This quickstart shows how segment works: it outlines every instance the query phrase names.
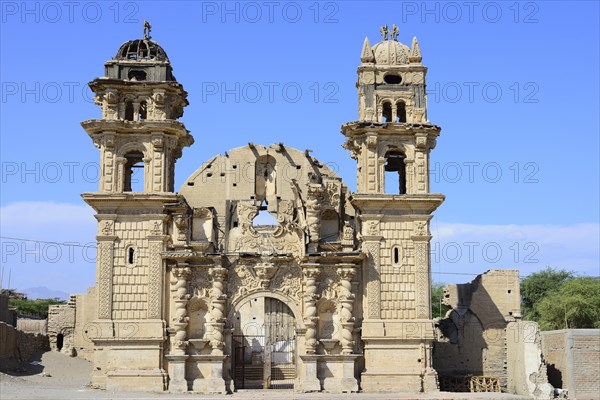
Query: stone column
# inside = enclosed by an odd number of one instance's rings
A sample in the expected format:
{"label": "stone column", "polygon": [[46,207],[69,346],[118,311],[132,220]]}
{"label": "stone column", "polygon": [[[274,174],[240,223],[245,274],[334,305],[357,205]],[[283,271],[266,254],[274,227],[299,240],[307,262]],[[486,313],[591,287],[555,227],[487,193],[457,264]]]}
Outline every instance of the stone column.
{"label": "stone column", "polygon": [[342,354],[347,355],[352,354],[354,345],[353,334],[354,327],[353,304],[355,296],[352,292],[352,280],[355,274],[355,268],[353,264],[338,264],[337,273],[340,277],[340,286],[338,295],[341,303],[340,320],[342,327],[341,336]]}
{"label": "stone column", "polygon": [[210,300],[211,298],[210,309],[211,320],[208,324],[210,335],[209,337],[213,355],[223,355],[224,341],[224,334],[225,312],[227,295],[225,293],[225,282],[228,270],[219,266],[215,266],[210,269],[209,273],[212,278],[212,287],[210,291]]}
{"label": "stone column", "polygon": [[224,353],[225,340],[224,335],[225,316],[227,296],[225,293],[225,282],[229,271],[218,264],[210,268],[209,273],[212,279],[212,286],[210,290],[210,322],[207,323],[207,331],[206,336],[210,341],[212,351],[210,355],[205,355],[193,356],[197,359],[198,366],[203,372],[203,377],[194,380],[192,388],[194,392],[207,393],[227,393],[225,382],[223,378],[223,368],[224,362],[227,357]]}
{"label": "stone column", "polygon": [[321,391],[321,386],[320,382],[317,376],[317,360],[316,349],[318,342],[316,337],[318,320],[318,312],[316,304],[319,297],[317,293],[317,279],[320,274],[319,264],[315,263],[307,263],[302,265],[305,279],[304,298],[304,323],[306,328],[305,337],[305,347],[306,355],[301,356],[304,366],[304,376],[302,382],[302,391],[306,392]]}
{"label": "stone column", "polygon": [[313,183],[309,183],[306,204],[306,217],[308,226],[309,236],[308,253],[316,253],[318,249],[320,230],[320,217],[323,188],[322,184]]}
{"label": "stone column", "polygon": [[318,342],[316,338],[316,330],[318,319],[318,311],[316,305],[319,296],[317,293],[317,284],[316,280],[320,273],[320,269],[317,263],[303,264],[303,271],[305,278],[304,309],[304,317],[306,329],[305,339],[306,345],[306,354],[315,354]]}
{"label": "stone column", "polygon": [[187,328],[189,319],[187,309],[187,304],[190,297],[187,286],[188,284],[187,280],[191,272],[186,263],[180,263],[172,269],[171,286],[172,297],[175,307],[174,315],[171,319],[173,325],[168,329],[170,336],[170,352],[167,356],[169,363],[169,390],[172,392],[184,392],[188,390],[188,383],[185,377],[185,365],[188,357],[186,353],[186,348],[188,344],[186,328]]}

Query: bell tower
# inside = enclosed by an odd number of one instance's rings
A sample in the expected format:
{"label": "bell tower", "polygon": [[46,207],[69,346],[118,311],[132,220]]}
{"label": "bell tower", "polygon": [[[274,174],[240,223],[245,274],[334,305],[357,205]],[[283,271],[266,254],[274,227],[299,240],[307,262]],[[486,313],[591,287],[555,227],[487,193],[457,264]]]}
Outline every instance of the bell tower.
{"label": "bell tower", "polygon": [[89,85],[95,94],[95,101],[101,108],[102,118],[83,121],[82,125],[100,151],[100,175],[98,192],[85,193],[81,196],[96,212],[98,223],[97,242],[95,319],[85,328],[86,335],[95,345],[92,383],[95,387],[161,391],[165,389],[167,376],[163,361],[166,341],[165,318],[166,265],[160,254],[167,249],[174,219],[166,210],[169,205],[185,204],[185,200],[174,191],[174,166],[184,147],[193,144],[193,138],[178,119],[183,115],[187,93],[174,77],[171,64],[163,48],[150,38],[150,24],[145,21],[143,38],[124,42],[113,58],[105,63],[105,76],[92,81]]}
{"label": "bell tower", "polygon": [[95,94],[95,101],[102,109],[102,119],[84,121],[82,125],[100,150],[100,193],[122,193],[129,192],[162,193],[174,191],[174,162],[181,156],[182,148],[193,144],[193,138],[178,119],[182,116],[184,107],[188,105],[186,92],[181,84],[176,81],[170,62],[164,50],[150,36],[150,25],[146,22],[143,39],[132,40],[122,44],[115,57],[105,63],[105,77],[95,79],[89,86]]}
{"label": "bell tower", "polygon": [[410,48],[398,41],[398,29],[394,24],[390,31],[386,25],[380,29],[382,40],[372,47],[367,37],[363,44],[357,82],[359,107],[358,120],[342,125],[342,132],[347,138],[344,146],[357,162],[357,192],[352,195],[351,201],[357,212],[362,240],[362,250],[365,255],[362,336],[364,344],[365,368],[361,378],[361,385],[365,391],[434,391],[438,388],[436,371],[432,368],[431,353],[435,327],[431,318],[431,287],[429,222],[433,212],[444,200],[444,195],[429,193],[429,155],[442,128],[428,122],[425,78],[427,69],[422,63],[421,51],[415,37]]}

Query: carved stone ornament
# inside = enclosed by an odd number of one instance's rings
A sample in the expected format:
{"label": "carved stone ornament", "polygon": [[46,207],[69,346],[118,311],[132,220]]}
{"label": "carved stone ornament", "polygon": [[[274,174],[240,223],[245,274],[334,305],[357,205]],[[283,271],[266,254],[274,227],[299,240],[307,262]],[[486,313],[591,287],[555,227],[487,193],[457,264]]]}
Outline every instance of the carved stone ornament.
{"label": "carved stone ornament", "polygon": [[162,235],[163,233],[163,225],[161,221],[155,221],[151,230],[151,234],[154,235]]}
{"label": "carved stone ornament", "polygon": [[262,263],[257,263],[253,268],[256,275],[260,281],[262,289],[268,289],[270,285],[271,280],[279,268],[272,263],[268,262]]}
{"label": "carved stone ornament", "polygon": [[187,238],[189,224],[187,215],[179,214],[174,217],[174,222],[178,230],[177,240],[181,241],[185,241]]}
{"label": "carved stone ornament", "polygon": [[367,224],[367,230],[368,234],[373,236],[379,234],[379,231],[378,222],[374,221],[369,221]]}
{"label": "carved stone ornament", "polygon": [[114,221],[104,221],[103,225],[102,226],[102,234],[108,236],[113,234],[114,230]]}
{"label": "carved stone ornament", "polygon": [[428,227],[426,222],[420,221],[416,221],[415,224],[415,229],[416,235],[420,236],[424,236],[428,235]]}
{"label": "carved stone ornament", "polygon": [[298,266],[292,265],[283,265],[279,266],[268,262],[263,262],[255,266],[245,265],[238,265],[234,267],[229,277],[228,292],[230,300],[234,303],[239,299],[255,292],[267,289],[281,293],[299,302],[301,293],[302,271]]}

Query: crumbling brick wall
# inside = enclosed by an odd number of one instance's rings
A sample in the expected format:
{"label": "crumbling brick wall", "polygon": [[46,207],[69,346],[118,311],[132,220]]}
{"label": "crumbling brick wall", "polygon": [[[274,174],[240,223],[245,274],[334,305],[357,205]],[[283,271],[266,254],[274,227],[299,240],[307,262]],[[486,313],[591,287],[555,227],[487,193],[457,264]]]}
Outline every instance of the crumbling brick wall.
{"label": "crumbling brick wall", "polygon": [[600,329],[570,329],[564,330],[542,332],[543,351],[548,368],[550,381],[554,386],[568,389],[569,398],[584,399],[600,399]]}

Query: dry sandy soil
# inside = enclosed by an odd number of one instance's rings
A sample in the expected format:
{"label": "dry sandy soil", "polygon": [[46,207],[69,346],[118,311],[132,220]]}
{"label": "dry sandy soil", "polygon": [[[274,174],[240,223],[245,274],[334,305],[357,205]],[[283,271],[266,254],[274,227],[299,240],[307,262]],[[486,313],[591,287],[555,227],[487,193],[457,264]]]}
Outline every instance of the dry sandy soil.
{"label": "dry sandy soil", "polygon": [[92,367],[91,363],[83,359],[77,358],[72,358],[57,352],[47,352],[42,355],[39,363],[27,364],[22,365],[19,371],[12,371],[8,374],[0,373],[0,399],[46,400],[133,399],[141,400],[150,399],[231,399],[319,399],[323,400],[336,399],[353,399],[357,400],[368,399],[446,399],[525,400],[525,397],[494,393],[476,394],[449,393],[445,392],[426,394],[413,394],[409,393],[393,394],[336,394],[322,393],[300,394],[285,390],[250,390],[237,392],[232,395],[202,395],[189,393],[181,394],[157,393],[113,392],[92,389],[88,385]]}

